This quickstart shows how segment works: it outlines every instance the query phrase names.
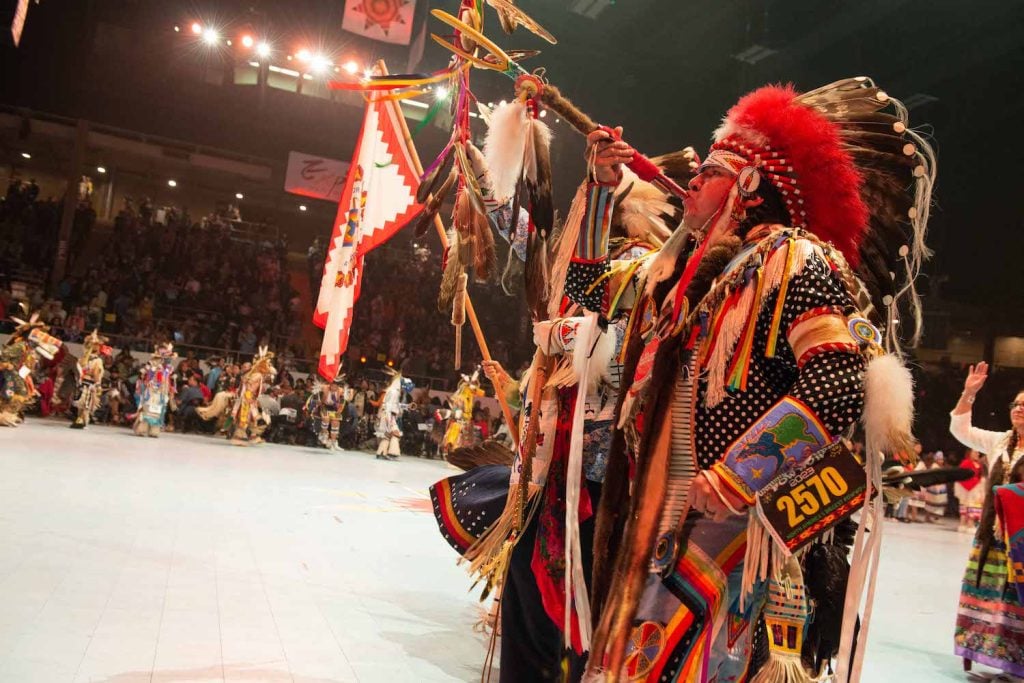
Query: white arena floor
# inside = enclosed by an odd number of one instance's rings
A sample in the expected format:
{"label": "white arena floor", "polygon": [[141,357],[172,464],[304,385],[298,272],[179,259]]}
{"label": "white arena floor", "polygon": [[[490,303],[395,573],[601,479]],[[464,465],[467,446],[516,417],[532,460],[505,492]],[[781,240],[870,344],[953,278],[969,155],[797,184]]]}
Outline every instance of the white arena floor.
{"label": "white arena floor", "polygon": [[[385,463],[368,454],[268,445],[245,449],[211,437],[167,434],[156,440],[135,438],[128,430],[95,426],[82,433],[70,430],[64,422],[31,420],[18,429],[0,429],[0,680],[4,683],[119,683],[187,681],[292,681],[296,683],[478,681],[484,640],[472,630],[480,614],[465,575],[435,528],[425,487],[450,472],[445,464],[411,458]],[[878,593],[863,682],[938,682],[971,680],[951,652],[957,593],[970,540],[949,527],[887,523]]]}

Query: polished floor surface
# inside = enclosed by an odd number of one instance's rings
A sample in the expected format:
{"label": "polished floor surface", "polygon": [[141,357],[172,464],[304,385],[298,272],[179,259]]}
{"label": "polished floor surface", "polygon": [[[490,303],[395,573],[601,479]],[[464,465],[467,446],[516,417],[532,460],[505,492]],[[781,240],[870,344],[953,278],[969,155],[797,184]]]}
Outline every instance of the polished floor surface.
{"label": "polished floor surface", "polygon": [[[473,631],[481,613],[455,556],[436,531],[425,487],[450,471],[441,463],[410,458],[384,463],[371,455],[268,445],[243,449],[209,437],[165,433],[158,439],[139,439],[126,430],[94,426],[80,433],[60,422],[32,420],[18,429],[0,429],[0,682],[131,683],[146,681],[262,681],[391,683],[478,680],[485,639]],[[969,540],[947,527],[888,523],[863,681],[968,681],[950,650],[958,587]]]}

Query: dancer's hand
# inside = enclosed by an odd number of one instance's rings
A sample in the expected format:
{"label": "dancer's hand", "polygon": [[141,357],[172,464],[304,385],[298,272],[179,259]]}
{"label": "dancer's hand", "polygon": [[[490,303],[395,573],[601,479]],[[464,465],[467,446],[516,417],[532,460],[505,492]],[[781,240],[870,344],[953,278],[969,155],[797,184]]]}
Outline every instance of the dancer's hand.
{"label": "dancer's hand", "polygon": [[976,365],[972,365],[965,380],[964,389],[964,393],[969,398],[973,398],[981,389],[988,377],[988,366],[986,362],[982,361]]}
{"label": "dancer's hand", "polygon": [[[719,482],[718,475],[710,470],[704,470],[695,477],[689,491],[689,505],[690,509],[700,512],[715,521],[723,521],[733,515],[744,511],[747,506],[744,501],[724,490],[723,486]],[[712,481],[717,484],[717,490]]]}
{"label": "dancer's hand", "polygon": [[504,369],[499,362],[491,360],[489,361],[483,361],[481,366],[485,375],[492,383],[497,391],[500,391],[512,381],[510,376]]}
{"label": "dancer's hand", "polygon": [[598,129],[588,134],[585,158],[597,181],[604,184],[618,183],[622,177],[621,164],[631,162],[636,152],[630,145],[620,138],[623,130],[621,126],[615,128],[616,136],[603,129]]}

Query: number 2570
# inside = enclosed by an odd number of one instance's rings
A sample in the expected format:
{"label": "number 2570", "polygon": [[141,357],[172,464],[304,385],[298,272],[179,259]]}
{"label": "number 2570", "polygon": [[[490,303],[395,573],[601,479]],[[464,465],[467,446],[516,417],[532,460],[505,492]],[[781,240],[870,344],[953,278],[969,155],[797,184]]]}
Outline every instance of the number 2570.
{"label": "number 2570", "polygon": [[779,498],[776,503],[777,510],[787,512],[789,527],[794,527],[801,523],[809,515],[814,515],[824,506],[829,504],[834,497],[840,497],[848,491],[848,484],[836,468],[829,466],[810,477],[804,482],[794,487],[790,493]]}

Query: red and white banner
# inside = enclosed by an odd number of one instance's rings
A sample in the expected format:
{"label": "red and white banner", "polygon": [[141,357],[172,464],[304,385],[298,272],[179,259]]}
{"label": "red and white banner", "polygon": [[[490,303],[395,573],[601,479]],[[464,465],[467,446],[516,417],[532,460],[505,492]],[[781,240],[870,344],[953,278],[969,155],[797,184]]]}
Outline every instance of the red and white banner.
{"label": "red and white banner", "polygon": [[391,101],[368,102],[352,165],[346,180],[326,257],[324,270],[313,322],[325,331],[318,372],[326,379],[333,380],[340,369],[341,357],[347,348],[354,307],[360,293],[365,254],[387,240],[412,219],[422,207],[414,200],[419,181],[400,123],[401,114],[396,103]]}
{"label": "red and white banner", "polygon": [[350,165],[350,163],[294,151],[289,153],[284,188],[286,192],[312,198],[329,200],[336,202],[340,200]]}
{"label": "red and white banner", "polygon": [[368,38],[396,44],[406,45],[410,43],[416,0],[346,0],[342,25],[343,29]]}

